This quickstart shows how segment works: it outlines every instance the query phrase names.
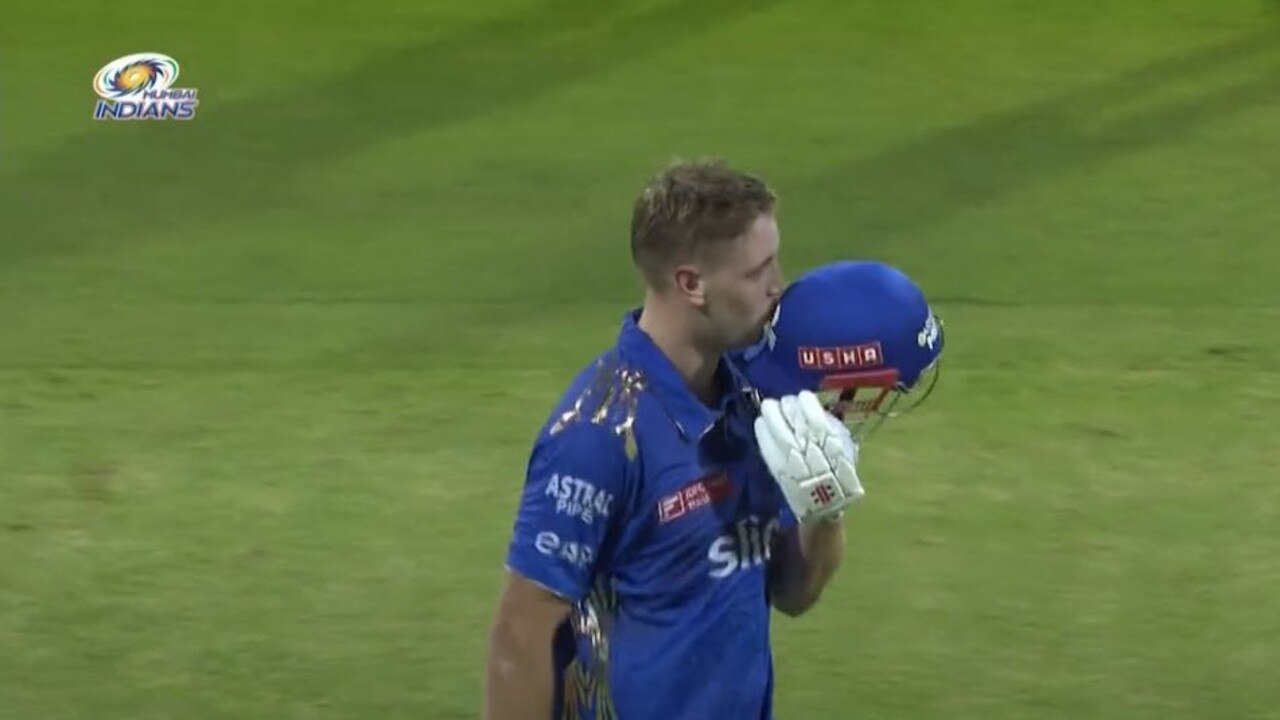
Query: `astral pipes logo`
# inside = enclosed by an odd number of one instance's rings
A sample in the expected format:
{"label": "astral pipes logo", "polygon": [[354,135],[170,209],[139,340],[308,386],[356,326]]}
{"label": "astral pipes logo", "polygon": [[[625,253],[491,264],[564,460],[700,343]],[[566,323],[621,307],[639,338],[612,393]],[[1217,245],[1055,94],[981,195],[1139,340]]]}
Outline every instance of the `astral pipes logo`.
{"label": "astral pipes logo", "polygon": [[172,88],[179,73],[179,65],[172,57],[157,53],[137,53],[112,60],[99,70],[93,80],[93,89],[100,97],[94,108],[93,117],[97,120],[114,120],[167,119],[188,120],[193,118],[198,104],[196,88]]}

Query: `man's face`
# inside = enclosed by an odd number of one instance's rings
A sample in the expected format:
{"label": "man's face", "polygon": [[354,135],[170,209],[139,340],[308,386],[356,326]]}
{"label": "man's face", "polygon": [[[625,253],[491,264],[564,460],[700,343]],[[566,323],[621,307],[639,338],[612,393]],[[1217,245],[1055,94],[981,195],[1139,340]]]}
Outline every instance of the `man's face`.
{"label": "man's face", "polygon": [[705,305],[703,311],[709,322],[711,334],[724,348],[733,349],[749,346],[760,338],[765,326],[771,318],[782,291],[783,279],[778,257],[780,241],[777,223],[773,215],[760,215],[744,234],[719,253],[715,261],[704,266]]}

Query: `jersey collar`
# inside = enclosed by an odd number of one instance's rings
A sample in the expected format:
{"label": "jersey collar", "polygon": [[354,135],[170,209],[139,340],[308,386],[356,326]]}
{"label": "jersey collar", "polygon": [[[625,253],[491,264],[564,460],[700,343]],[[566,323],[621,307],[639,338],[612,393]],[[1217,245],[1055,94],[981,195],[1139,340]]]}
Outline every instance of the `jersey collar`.
{"label": "jersey collar", "polygon": [[736,426],[752,416],[754,393],[742,373],[728,356],[721,356],[717,372],[722,392],[715,408],[706,406],[691,390],[672,362],[638,325],[640,310],[635,308],[624,315],[617,343],[620,355],[643,373],[652,392],[686,441],[699,440],[715,426],[730,423]]}

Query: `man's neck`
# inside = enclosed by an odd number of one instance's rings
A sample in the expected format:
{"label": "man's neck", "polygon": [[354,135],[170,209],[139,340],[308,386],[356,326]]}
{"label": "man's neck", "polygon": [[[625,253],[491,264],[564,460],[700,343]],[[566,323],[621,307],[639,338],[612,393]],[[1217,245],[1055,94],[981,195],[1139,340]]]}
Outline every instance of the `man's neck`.
{"label": "man's neck", "polygon": [[715,378],[720,356],[717,352],[700,347],[679,308],[673,308],[650,292],[646,297],[638,325],[673,364],[693,393],[708,405],[714,405],[718,398]]}

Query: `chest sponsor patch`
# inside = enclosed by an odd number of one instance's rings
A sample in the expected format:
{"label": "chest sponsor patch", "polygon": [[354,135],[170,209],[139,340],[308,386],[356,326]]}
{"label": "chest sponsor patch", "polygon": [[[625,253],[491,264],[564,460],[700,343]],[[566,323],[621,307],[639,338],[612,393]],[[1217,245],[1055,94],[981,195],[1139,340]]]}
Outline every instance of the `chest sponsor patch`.
{"label": "chest sponsor patch", "polygon": [[658,516],[660,524],[666,524],[700,508],[727,498],[732,492],[731,482],[726,472],[720,471],[690,482],[678,490],[662,498],[658,504]]}

